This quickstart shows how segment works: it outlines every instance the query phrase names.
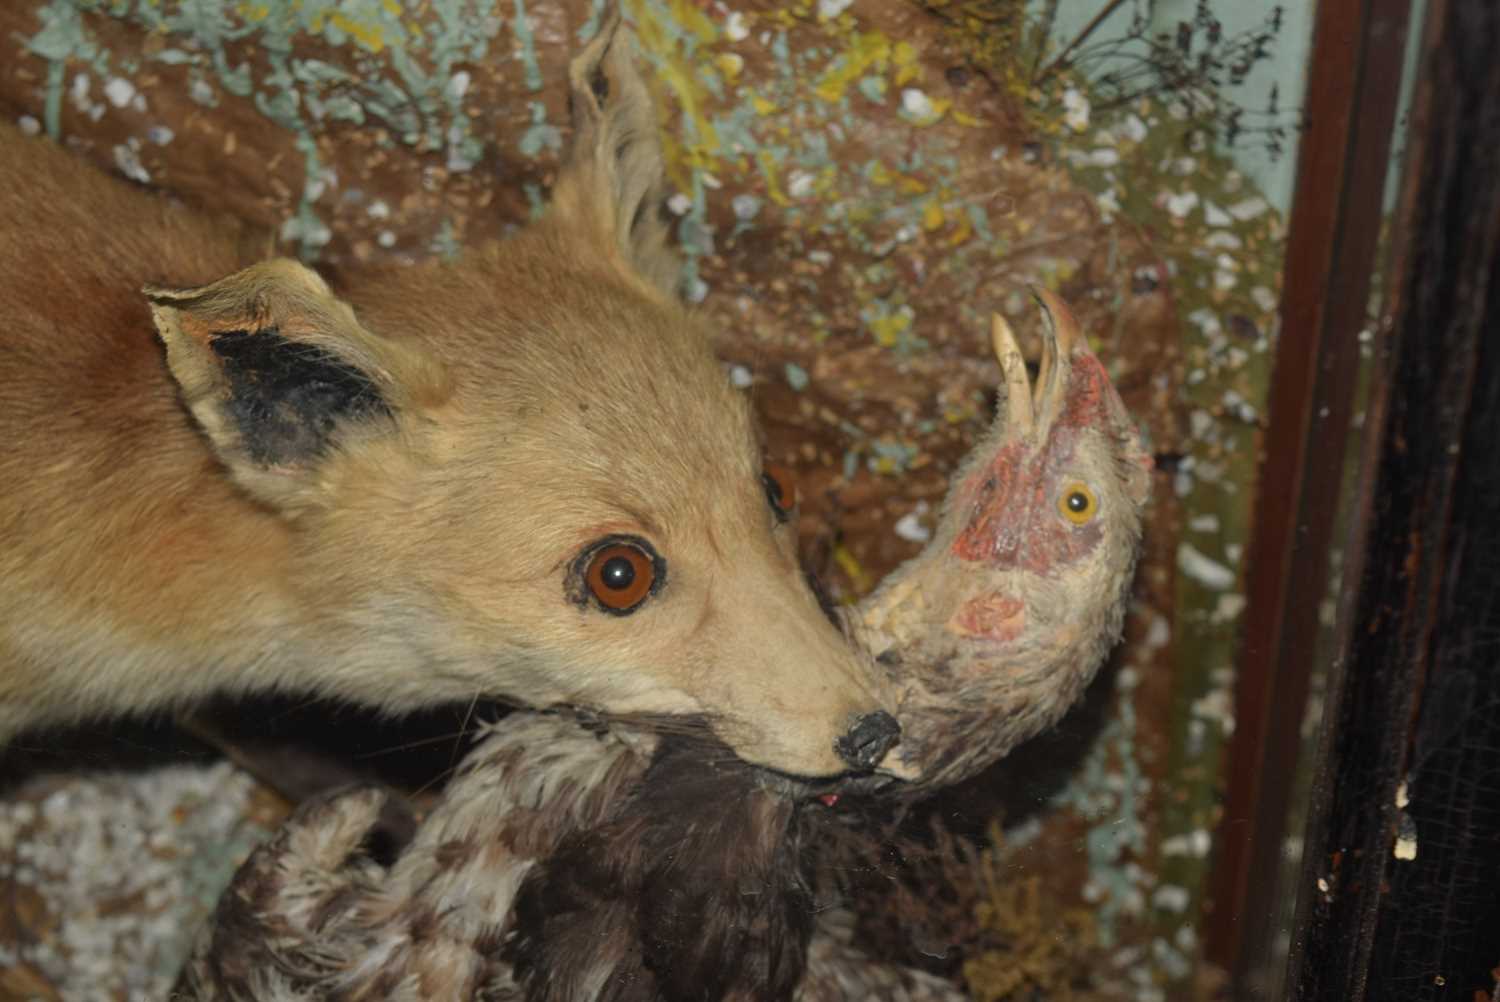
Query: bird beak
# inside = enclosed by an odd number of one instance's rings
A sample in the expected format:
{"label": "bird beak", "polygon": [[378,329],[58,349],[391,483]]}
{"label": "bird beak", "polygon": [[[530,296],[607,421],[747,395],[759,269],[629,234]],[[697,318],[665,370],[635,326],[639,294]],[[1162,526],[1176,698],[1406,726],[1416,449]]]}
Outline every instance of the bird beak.
{"label": "bird beak", "polygon": [[1072,357],[1080,348],[1087,352],[1087,343],[1075,318],[1063,301],[1046,289],[1034,286],[1032,294],[1043,310],[1042,350],[1038,376],[1034,389],[1029,379],[1024,360],[1013,332],[1006,320],[1000,314],[991,314],[991,345],[1002,372],[1003,410],[1007,434],[1028,438],[1040,427],[1047,427],[1064,408]]}
{"label": "bird beak", "polygon": [[1045,288],[1032,287],[1032,294],[1043,310],[1042,352],[1034,400],[1034,411],[1048,425],[1064,408],[1072,356],[1080,348],[1087,352],[1087,343],[1072,312],[1060,298]]}
{"label": "bird beak", "polygon": [[991,336],[992,346],[1002,371],[1002,386],[1004,390],[1004,405],[1008,429],[1014,434],[1029,435],[1034,427],[1034,416],[1030,385],[1024,360],[1010,326],[1000,314],[991,314]]}

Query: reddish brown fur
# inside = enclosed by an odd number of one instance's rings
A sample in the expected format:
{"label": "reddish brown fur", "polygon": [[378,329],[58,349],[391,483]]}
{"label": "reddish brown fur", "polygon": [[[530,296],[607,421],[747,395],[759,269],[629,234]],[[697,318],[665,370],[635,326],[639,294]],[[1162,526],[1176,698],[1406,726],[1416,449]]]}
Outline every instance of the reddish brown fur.
{"label": "reddish brown fur", "polygon": [[[753,417],[711,353],[708,332],[661,287],[672,268],[656,213],[662,171],[649,100],[613,18],[572,67],[575,140],[546,219],[515,238],[452,263],[396,267],[350,276],[342,299],[311,271],[289,260],[253,263],[234,228],[194,217],[124,183],[94,176],[46,142],[0,133],[0,209],[14,238],[0,248],[0,432],[9,444],[0,461],[0,742],[25,726],[180,705],[214,692],[280,689],[331,694],[394,710],[488,694],[541,705],[570,701],[613,714],[697,714],[745,758],[791,772],[826,776],[849,766],[854,723],[896,703],[863,653],[828,622],[798,569],[793,536],[768,505]],[[663,585],[631,616],[611,616],[586,597],[576,570],[592,542],[619,533],[644,540],[662,557]]]}
{"label": "reddish brown fur", "polygon": [[[250,263],[234,225],[205,218],[97,178],[89,168],[44,141],[24,138],[8,127],[0,135],[0,209],[12,237],[0,242],[6,333],[0,344],[0,421],[7,443],[0,455],[0,527],[6,543],[0,550],[1,609],[7,626],[0,652],[0,738],[29,720],[65,717],[90,702],[126,711],[161,702],[163,695],[198,696],[216,685],[216,680],[187,668],[190,659],[215,660],[234,645],[262,646],[268,639],[243,630],[224,610],[262,602],[243,582],[280,576],[290,538],[285,526],[268,511],[246,506],[188,422],[164,370],[141,285],[154,278],[204,283]],[[53,669],[55,659],[89,656],[90,634],[109,630],[125,622],[140,644],[169,645],[197,638],[180,674],[119,686],[109,676],[77,680]],[[120,546],[120,528],[128,523],[150,548]],[[223,563],[237,567],[235,576],[191,573]]]}

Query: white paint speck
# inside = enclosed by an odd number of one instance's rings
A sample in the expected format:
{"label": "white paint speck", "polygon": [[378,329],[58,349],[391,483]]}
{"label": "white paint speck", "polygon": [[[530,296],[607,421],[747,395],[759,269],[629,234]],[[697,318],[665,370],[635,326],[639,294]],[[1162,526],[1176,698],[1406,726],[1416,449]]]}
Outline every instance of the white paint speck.
{"label": "white paint speck", "polygon": [[394,246],[397,241],[396,234],[390,230],[382,230],[377,237],[377,243],[383,248],[389,248]]}
{"label": "white paint speck", "polygon": [[1205,221],[1209,226],[1220,227],[1229,225],[1232,221],[1232,217],[1217,205],[1211,202],[1204,202]]}
{"label": "white paint speck", "polygon": [[753,194],[743,193],[732,198],[731,205],[735,215],[740,221],[748,221],[754,218],[759,212],[762,206],[762,200]]}
{"label": "white paint speck", "polygon": [[382,220],[388,219],[392,213],[387,203],[382,200],[377,199],[369,204],[366,209],[366,213],[371,219]]}
{"label": "white paint speck", "polygon": [[1110,188],[1097,197],[1097,203],[1106,222],[1110,221],[1120,212],[1120,205],[1115,188]]}
{"label": "white paint speck", "polygon": [[1184,913],[1190,904],[1191,898],[1188,890],[1180,886],[1167,884],[1157,888],[1152,896],[1152,903],[1156,908],[1178,914]]}
{"label": "white paint speck", "polygon": [[1144,640],[1145,647],[1149,650],[1158,650],[1164,647],[1171,641],[1171,625],[1165,617],[1156,614],[1153,618]]}
{"label": "white paint speck", "polygon": [[1218,724],[1223,735],[1228,736],[1234,732],[1234,723],[1232,693],[1228,688],[1220,688],[1207,693],[1192,702],[1190,710],[1193,716],[1209,722]]}
{"label": "white paint speck", "polygon": [[1206,829],[1197,829],[1162,840],[1161,853],[1167,856],[1185,856],[1193,858],[1205,858],[1211,849],[1212,837]]}
{"label": "white paint speck", "polygon": [[455,99],[461,99],[467,92],[471,83],[471,76],[469,72],[464,70],[459,70],[450,77],[447,89],[450,96]]}
{"label": "white paint speck", "polygon": [[1201,307],[1187,315],[1187,319],[1197,325],[1205,337],[1213,338],[1222,332],[1222,325],[1216,313],[1205,307]]}
{"label": "white paint speck", "polygon": [[904,88],[901,94],[902,109],[909,115],[918,118],[930,118],[934,113],[932,101],[922,90],[915,88]]}
{"label": "white paint speck", "polygon": [[1243,595],[1236,593],[1224,593],[1219,596],[1212,617],[1216,622],[1229,622],[1237,619],[1242,612],[1246,604],[1246,600]]}
{"label": "white paint speck", "polygon": [[35,136],[39,134],[41,130],[41,124],[35,117],[28,115],[22,115],[18,120],[18,127],[23,134],[29,136]]}
{"label": "white paint speck", "polygon": [[112,105],[118,108],[122,108],[129,104],[136,93],[134,86],[129,81],[119,77],[111,78],[105,85],[104,92],[106,97]]}
{"label": "white paint speck", "polygon": [[1417,856],[1418,847],[1417,830],[1414,822],[1409,815],[1403,812],[1399,815],[1397,839],[1393,847],[1393,854],[1396,859],[1403,861],[1413,861]]}
{"label": "white paint speck", "polygon": [[149,141],[158,146],[164,146],[171,142],[176,135],[170,127],[163,125],[155,125],[148,128],[146,135]]}
{"label": "white paint speck", "polygon": [[1199,204],[1199,197],[1196,192],[1190,190],[1180,193],[1165,193],[1161,200],[1164,207],[1171,215],[1177,218],[1184,218]]}
{"label": "white paint speck", "polygon": [[1183,543],[1178,548],[1177,561],[1179,569],[1190,578],[1207,588],[1217,591],[1222,591],[1233,587],[1235,580],[1235,572],[1225,565],[1207,556],[1188,543]]}
{"label": "white paint speck", "polygon": [[1254,197],[1229,206],[1227,212],[1236,219],[1246,221],[1256,218],[1269,209],[1269,204],[1264,198]]}
{"label": "white paint speck", "polygon": [[928,511],[929,507],[926,502],[919,502],[914,510],[901,517],[895,524],[894,529],[897,536],[910,542],[925,543],[931,538],[931,530],[922,522],[922,518]]}
{"label": "white paint speck", "polygon": [[668,198],[667,203],[668,208],[674,215],[681,216],[685,215],[692,209],[692,199],[687,195],[678,191]]}
{"label": "white paint speck", "polygon": [[753,384],[753,374],[746,366],[739,364],[734,364],[729,367],[728,373],[731,384],[738,389],[747,389]]}
{"label": "white paint speck", "polygon": [[820,21],[832,20],[852,5],[853,0],[818,0],[818,17]]}
{"label": "white paint speck", "polygon": [[725,29],[726,35],[731,42],[738,42],[743,40],[749,35],[749,31],[745,16],[743,12],[736,11],[729,14],[725,23]]}
{"label": "white paint speck", "polygon": [[70,99],[75,107],[81,111],[86,111],[90,104],[89,94],[90,88],[90,79],[85,73],[80,73],[74,76],[70,91]]}
{"label": "white paint speck", "polygon": [[151,176],[142,164],[135,146],[124,144],[119,144],[113,147],[113,159],[118,170],[127,177],[142,184],[150,184]]}
{"label": "white paint speck", "polygon": [[814,175],[801,169],[792,171],[788,178],[787,185],[788,195],[793,198],[800,199],[812,194],[816,179]]}
{"label": "white paint speck", "polygon": [[1090,117],[1090,104],[1087,98],[1081,92],[1074,88],[1069,88],[1064,91],[1062,100],[1064,108],[1064,123],[1076,132],[1081,132],[1088,128]]}
{"label": "white paint speck", "polygon": [[1148,132],[1147,125],[1137,116],[1131,113],[1120,128],[1120,135],[1134,142],[1139,142],[1147,136]]}

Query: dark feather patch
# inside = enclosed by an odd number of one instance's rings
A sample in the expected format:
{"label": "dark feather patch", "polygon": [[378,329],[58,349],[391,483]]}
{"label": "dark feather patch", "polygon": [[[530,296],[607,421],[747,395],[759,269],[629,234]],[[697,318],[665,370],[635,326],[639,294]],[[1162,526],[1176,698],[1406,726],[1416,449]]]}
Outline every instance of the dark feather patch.
{"label": "dark feather patch", "polygon": [[523,886],[516,905],[516,937],[511,946],[517,977],[532,1002],[568,999],[576,979],[591,974],[607,976],[605,998],[624,1000],[790,999],[803,974],[814,912],[797,804],[762,787],[756,774],[719,745],[667,737],[637,791],[608,824],[573,837]]}
{"label": "dark feather patch", "polygon": [[230,395],[225,410],[235,425],[251,461],[264,466],[293,463],[318,456],[326,450],[341,420],[391,412],[373,382],[365,375],[323,350],[284,338],[275,327],[253,331],[239,330],[216,334],[209,343],[222,364]]}

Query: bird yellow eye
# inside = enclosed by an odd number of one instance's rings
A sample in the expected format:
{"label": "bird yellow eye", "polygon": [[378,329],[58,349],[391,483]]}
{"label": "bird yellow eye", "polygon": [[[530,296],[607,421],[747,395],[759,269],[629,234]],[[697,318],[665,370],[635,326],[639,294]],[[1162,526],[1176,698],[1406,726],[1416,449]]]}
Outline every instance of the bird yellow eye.
{"label": "bird yellow eye", "polygon": [[1082,483],[1074,482],[1065,487],[1058,499],[1058,509],[1062,516],[1075,525],[1084,525],[1094,518],[1097,513],[1098,504],[1095,495]]}

